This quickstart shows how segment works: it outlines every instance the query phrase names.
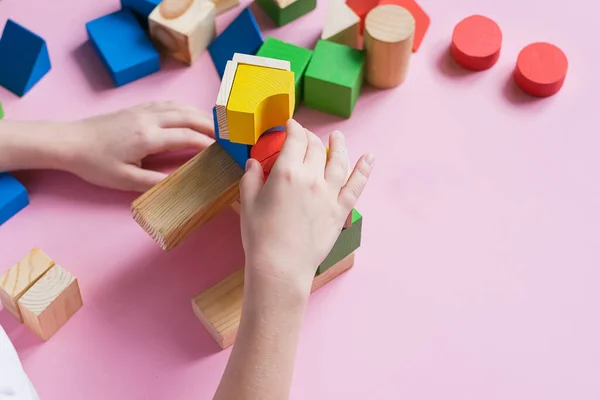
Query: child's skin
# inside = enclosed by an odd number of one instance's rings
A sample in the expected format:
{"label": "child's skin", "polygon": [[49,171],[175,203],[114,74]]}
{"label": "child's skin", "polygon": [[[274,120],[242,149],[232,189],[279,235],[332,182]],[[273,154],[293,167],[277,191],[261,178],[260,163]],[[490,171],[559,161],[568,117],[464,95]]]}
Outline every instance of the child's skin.
{"label": "child's skin", "polygon": [[[267,182],[263,184],[263,172],[260,163],[252,159],[247,162],[245,175],[240,183],[242,237],[246,259],[243,308],[239,331],[227,366],[214,398],[218,400],[263,400],[288,398],[292,378],[299,333],[313,278],[318,266],[330,251],[346,219],[366,186],[374,161],[372,154],[365,154],[358,161],[348,179],[349,163],[343,134],[335,131],[329,138],[329,153],[316,135],[291,120],[287,124],[287,138]],[[165,176],[143,170],[139,166],[144,156],[168,149],[196,148],[200,150],[212,144],[212,119],[190,107],[164,103],[155,103],[69,124],[23,123],[0,121],[0,170],[35,168],[49,168],[67,170],[97,185],[129,190],[146,190]]]}

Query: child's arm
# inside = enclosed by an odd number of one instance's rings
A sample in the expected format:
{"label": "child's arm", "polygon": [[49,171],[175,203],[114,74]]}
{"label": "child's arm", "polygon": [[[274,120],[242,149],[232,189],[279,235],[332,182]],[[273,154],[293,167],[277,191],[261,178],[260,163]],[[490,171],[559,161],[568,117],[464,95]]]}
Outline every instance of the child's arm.
{"label": "child's arm", "polygon": [[374,160],[372,154],[361,157],[347,182],[348,158],[343,136],[338,131],[330,137],[329,159],[319,138],[293,121],[287,123],[287,138],[267,181],[264,185],[262,167],[254,160],[250,160],[240,185],[242,209],[241,215],[242,235],[246,258],[244,297],[240,325],[228,364],[215,396],[215,400],[250,400],[287,399],[289,394],[300,327],[316,269],[332,248],[349,213],[353,209],[367,182]]}
{"label": "child's arm", "polygon": [[116,189],[140,191],[145,191],[164,178],[166,174],[141,168],[141,162],[146,156],[169,150],[195,149],[201,150],[212,144],[214,134],[212,118],[190,106],[167,102],[143,104],[113,113],[89,118],[73,122],[31,122],[4,120],[0,121],[0,172],[27,169],[53,169],[71,172],[92,183]]}

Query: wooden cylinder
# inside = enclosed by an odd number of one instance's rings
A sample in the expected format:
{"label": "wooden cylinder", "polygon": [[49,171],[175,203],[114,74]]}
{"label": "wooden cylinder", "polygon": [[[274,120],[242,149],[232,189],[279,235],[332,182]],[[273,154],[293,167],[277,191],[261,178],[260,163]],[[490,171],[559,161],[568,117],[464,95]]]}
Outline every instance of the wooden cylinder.
{"label": "wooden cylinder", "polygon": [[407,9],[393,4],[376,6],[368,14],[365,21],[364,46],[366,53],[366,79],[368,83],[377,88],[385,89],[395,87],[401,84],[407,76],[414,38],[415,28],[415,19]]}

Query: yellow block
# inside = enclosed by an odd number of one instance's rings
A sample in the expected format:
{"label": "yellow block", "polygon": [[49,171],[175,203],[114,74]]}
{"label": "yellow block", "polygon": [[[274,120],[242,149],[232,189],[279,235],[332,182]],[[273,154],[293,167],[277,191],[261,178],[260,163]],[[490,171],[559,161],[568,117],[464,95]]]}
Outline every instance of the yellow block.
{"label": "yellow block", "polygon": [[276,126],[284,126],[287,120],[292,117],[295,105],[294,80],[294,74],[290,71],[240,64],[237,68],[232,89],[227,105],[227,118],[229,129],[229,138],[231,142],[254,145],[262,133]]}

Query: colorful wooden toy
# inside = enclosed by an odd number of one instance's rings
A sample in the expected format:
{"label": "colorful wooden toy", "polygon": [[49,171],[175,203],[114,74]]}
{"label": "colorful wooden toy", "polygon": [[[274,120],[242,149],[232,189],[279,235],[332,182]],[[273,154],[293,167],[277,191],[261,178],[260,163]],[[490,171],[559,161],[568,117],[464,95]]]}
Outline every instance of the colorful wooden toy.
{"label": "colorful wooden toy", "polygon": [[227,61],[231,60],[235,52],[236,53],[255,55],[263,43],[263,36],[253,15],[249,8],[245,8],[219,36],[209,45],[208,49],[219,76],[222,78],[225,72]]}
{"label": "colorful wooden toy", "polygon": [[230,142],[228,138],[222,138],[220,134],[219,125],[217,115],[217,110],[215,106],[213,109],[213,114],[215,134],[215,138],[218,143],[222,146],[237,163],[241,168],[245,168],[245,164],[250,156],[250,146],[243,144]]}
{"label": "colorful wooden toy", "polygon": [[303,93],[303,85],[305,72],[313,53],[311,50],[292,44],[280,40],[272,37],[267,37],[256,55],[271,58],[290,61],[291,70],[294,74],[295,86],[295,103],[297,108],[301,102]]}
{"label": "colorful wooden toy", "polygon": [[399,6],[393,5],[380,5],[371,10],[367,16],[365,22],[364,44],[366,55],[366,71],[365,76],[368,83],[377,88],[384,89],[395,87],[403,83],[407,76],[412,52],[415,27],[415,19],[409,11]]}
{"label": "colorful wooden toy", "polygon": [[452,56],[457,63],[463,67],[470,70],[479,71],[488,69],[495,65],[500,56],[502,41],[502,33],[500,28],[496,22],[487,17],[480,15],[472,15],[459,22],[454,29],[452,37],[451,48],[451,52]]}
{"label": "colorful wooden toy", "polygon": [[362,87],[363,82],[365,57],[364,52],[344,45],[327,41],[319,40],[316,45],[310,62],[305,73],[304,88],[304,104],[309,107],[347,118],[351,116]]}
{"label": "colorful wooden toy", "polygon": [[278,27],[285,25],[307,14],[316,8],[316,0],[256,0],[256,2]]}
{"label": "colorful wooden toy", "polygon": [[150,14],[161,2],[161,0],[121,0],[121,4],[122,8],[126,8],[131,10],[134,14],[142,26],[146,29],[148,28],[148,18]]}
{"label": "colorful wooden toy", "polygon": [[86,28],[90,40],[116,86],[121,86],[156,72],[160,70],[160,61],[158,52],[149,38],[130,10],[124,9],[86,23]]}
{"label": "colorful wooden toy", "polygon": [[215,5],[217,15],[220,15],[240,5],[240,0],[212,0]]}
{"label": "colorful wooden toy", "polygon": [[527,46],[519,53],[514,72],[514,79],[518,86],[526,93],[535,97],[549,97],[559,92],[563,86],[566,78],[568,67],[568,59],[562,50],[553,44],[542,42],[537,42]]}
{"label": "colorful wooden toy", "polygon": [[326,14],[326,22],[321,35],[321,40],[327,40],[359,49],[360,37],[360,31],[361,19],[346,3],[337,1],[329,1]]}
{"label": "colorful wooden toy", "polygon": [[16,95],[21,97],[28,93],[51,69],[51,64],[47,46],[45,40],[21,25],[8,18],[0,40],[0,85],[12,92]]}
{"label": "colorful wooden toy", "polygon": [[20,182],[10,174],[5,172],[6,173],[0,173],[0,225],[3,224],[27,206],[29,205],[29,197],[26,189],[21,182]]}
{"label": "colorful wooden toy", "polygon": [[191,65],[213,40],[216,34],[216,27],[215,23],[216,13],[214,2],[203,0],[191,0],[177,8],[178,2],[171,8],[165,7],[174,0],[163,0],[163,2],[153,10],[149,17],[149,28],[150,34],[158,49],[185,64]]}
{"label": "colorful wooden toy", "polygon": [[393,4],[407,9],[413,16],[415,20],[415,31],[413,43],[413,52],[417,52],[421,44],[430,25],[431,21],[429,16],[415,0],[380,0],[379,5]]}
{"label": "colorful wooden toy", "polygon": [[367,15],[372,9],[378,5],[379,0],[347,0],[346,3],[359,17],[361,21],[359,30],[361,35],[363,34],[364,30],[364,22]]}
{"label": "colorful wooden toy", "polygon": [[250,157],[260,162],[263,169],[264,179],[266,180],[270,174],[271,170],[277,159],[286,137],[286,132],[283,128],[264,133],[264,134],[260,137],[255,145],[251,147],[250,153]]}

